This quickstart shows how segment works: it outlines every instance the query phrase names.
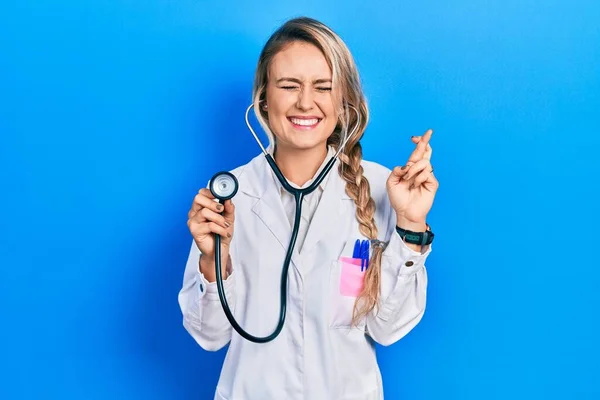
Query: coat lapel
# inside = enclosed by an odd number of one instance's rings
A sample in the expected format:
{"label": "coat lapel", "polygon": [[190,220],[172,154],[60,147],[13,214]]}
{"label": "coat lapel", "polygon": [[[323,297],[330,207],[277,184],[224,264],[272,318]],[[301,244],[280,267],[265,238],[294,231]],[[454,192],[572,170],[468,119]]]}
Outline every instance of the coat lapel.
{"label": "coat lapel", "polygon": [[[258,199],[252,210],[273,235],[281,246],[285,252],[287,252],[291,235],[291,228],[284,210],[278,188],[274,181],[275,178],[263,154],[261,154],[252,161],[249,166],[249,176],[240,178],[240,190],[249,195]],[[291,261],[295,268],[299,269],[298,254],[296,247],[293,252]]]}

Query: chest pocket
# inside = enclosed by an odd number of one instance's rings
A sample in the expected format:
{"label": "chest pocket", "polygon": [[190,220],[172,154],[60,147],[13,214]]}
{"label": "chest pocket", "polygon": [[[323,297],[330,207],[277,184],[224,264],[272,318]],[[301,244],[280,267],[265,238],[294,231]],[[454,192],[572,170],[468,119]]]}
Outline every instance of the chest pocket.
{"label": "chest pocket", "polygon": [[330,268],[329,300],[330,314],[330,327],[342,329],[356,328],[364,330],[366,319],[362,318],[354,327],[352,324],[352,318],[356,300],[363,288],[366,268],[362,268],[360,258],[352,258],[354,250],[355,239],[347,241],[341,255],[337,260],[333,261]]}

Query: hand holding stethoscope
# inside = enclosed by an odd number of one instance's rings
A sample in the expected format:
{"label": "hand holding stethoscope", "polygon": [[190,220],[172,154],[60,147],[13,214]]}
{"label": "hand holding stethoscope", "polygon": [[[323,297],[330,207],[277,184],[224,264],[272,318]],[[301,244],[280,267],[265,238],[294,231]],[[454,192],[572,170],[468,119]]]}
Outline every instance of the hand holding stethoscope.
{"label": "hand holding stethoscope", "polygon": [[[207,280],[210,282],[216,281],[215,271],[213,267],[214,263],[215,249],[215,233],[221,236],[221,254],[227,257],[229,253],[228,249],[233,235],[234,222],[235,218],[234,214],[235,208],[231,199],[225,200],[223,205],[214,201],[215,197],[208,188],[202,188],[194,198],[191,208],[188,213],[188,227],[192,235],[197,246],[207,262],[206,267],[201,270]],[[222,263],[225,270],[226,263]],[[222,274],[226,274],[223,269]]]}
{"label": "hand holding stethoscope", "polygon": [[417,224],[425,224],[427,215],[432,206],[439,183],[433,174],[433,169],[431,165],[431,161],[432,149],[429,143],[432,133],[431,128],[422,136],[413,136],[412,141],[417,145],[404,167],[395,167],[389,177],[386,185],[390,202],[396,213],[398,218]]}

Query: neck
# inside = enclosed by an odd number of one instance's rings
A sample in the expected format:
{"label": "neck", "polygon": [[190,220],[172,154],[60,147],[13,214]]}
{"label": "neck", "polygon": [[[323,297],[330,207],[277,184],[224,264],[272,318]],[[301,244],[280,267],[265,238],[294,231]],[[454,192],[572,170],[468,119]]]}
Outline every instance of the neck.
{"label": "neck", "polygon": [[298,186],[303,186],[308,180],[312,179],[327,156],[327,145],[304,150],[292,149],[279,146],[276,147],[275,156],[274,158],[283,175],[291,182]]}

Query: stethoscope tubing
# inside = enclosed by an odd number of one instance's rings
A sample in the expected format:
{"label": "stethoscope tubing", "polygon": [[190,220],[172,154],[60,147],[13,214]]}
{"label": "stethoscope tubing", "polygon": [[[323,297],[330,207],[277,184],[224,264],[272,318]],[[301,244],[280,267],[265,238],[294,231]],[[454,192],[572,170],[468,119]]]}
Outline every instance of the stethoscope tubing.
{"label": "stethoscope tubing", "polygon": [[290,185],[275,162],[273,158],[265,149],[253,129],[248,120],[248,114],[255,104],[251,104],[247,109],[245,115],[246,123],[263,152],[269,165],[282,185],[295,199],[295,215],[292,233],[284,261],[281,277],[280,288],[280,310],[278,322],[276,328],[270,335],[262,337],[254,336],[243,329],[237,322],[233,315],[226,299],[222,275],[221,248],[221,236],[215,233],[215,248],[214,252],[216,281],[219,298],[226,316],[232,326],[243,338],[255,343],[266,343],[272,341],[280,334],[285,322],[287,306],[287,284],[289,268],[294,249],[299,231],[299,226],[301,215],[302,201],[305,196],[311,193],[320,185],[335,163],[340,152],[345,146],[347,142],[356,132],[360,124],[360,114],[354,107],[350,106],[356,111],[357,117],[357,122],[352,132],[339,147],[337,153],[330,159],[314,181],[307,188],[299,189]]}

